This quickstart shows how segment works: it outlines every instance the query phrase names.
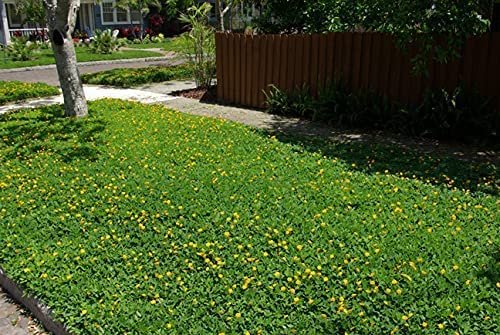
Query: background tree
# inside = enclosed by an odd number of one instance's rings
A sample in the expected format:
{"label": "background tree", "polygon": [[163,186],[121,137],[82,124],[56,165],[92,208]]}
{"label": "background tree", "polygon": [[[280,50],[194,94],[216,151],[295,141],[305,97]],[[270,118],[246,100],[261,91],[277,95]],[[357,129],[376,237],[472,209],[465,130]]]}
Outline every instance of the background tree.
{"label": "background tree", "polygon": [[44,0],[46,12],[47,22],[51,43],[54,53],[58,75],[64,98],[65,115],[81,117],[88,114],[87,102],[84,93],[82,84],[77,65],[76,55],[72,37],[71,35],[74,30],[76,21],[77,14],[80,4],[80,0]]}
{"label": "background tree", "polygon": [[150,8],[153,7],[160,9],[162,8],[160,0],[118,0],[116,3],[117,7],[125,10],[127,9],[137,11],[139,11],[141,15],[140,28],[140,39],[142,40],[144,37],[144,21],[150,11]]}
{"label": "background tree", "polygon": [[[492,0],[420,0],[416,1],[406,0],[320,0],[316,1],[298,0],[266,0],[263,14],[257,21],[258,29],[266,33],[298,33],[305,32],[309,33],[339,31],[371,31],[386,32],[395,35],[399,44],[405,46],[414,43],[420,46],[421,52],[413,60],[416,72],[425,72],[427,61],[430,57],[444,63],[457,54],[458,49],[462,46],[467,36],[484,32],[488,30],[490,22]],[[445,44],[440,42],[439,37],[444,37]]]}

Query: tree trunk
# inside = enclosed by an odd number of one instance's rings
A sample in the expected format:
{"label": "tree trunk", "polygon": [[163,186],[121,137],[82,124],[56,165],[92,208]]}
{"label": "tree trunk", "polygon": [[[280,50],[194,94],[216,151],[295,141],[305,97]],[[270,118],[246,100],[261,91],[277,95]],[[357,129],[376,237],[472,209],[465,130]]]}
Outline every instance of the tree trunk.
{"label": "tree trunk", "polygon": [[83,89],[83,87],[77,66],[76,53],[71,35],[74,29],[76,21],[76,17],[80,4],[80,0],[45,0],[44,2],[46,9],[49,33],[56,62],[56,66],[64,100],[65,116],[79,117],[88,116],[88,111],[87,104]]}

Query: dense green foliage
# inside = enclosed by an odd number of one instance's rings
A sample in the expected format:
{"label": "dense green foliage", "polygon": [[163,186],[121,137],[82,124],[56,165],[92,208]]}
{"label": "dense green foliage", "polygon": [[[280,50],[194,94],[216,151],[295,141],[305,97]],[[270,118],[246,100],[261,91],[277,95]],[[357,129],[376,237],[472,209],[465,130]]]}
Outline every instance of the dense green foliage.
{"label": "dense green foliage", "polygon": [[467,140],[471,138],[492,138],[498,135],[500,123],[499,114],[487,98],[482,97],[476,93],[460,87],[451,93],[441,90],[427,92],[421,105],[404,107],[391,103],[386,99],[374,93],[368,92],[352,92],[340,83],[335,83],[320,92],[317,98],[313,98],[307,87],[288,93],[280,90],[273,86],[267,96],[267,111],[273,114],[305,117],[310,119],[325,121],[340,126],[375,129],[383,129],[413,135],[447,139]]}
{"label": "dense green foliage", "polygon": [[[247,127],[221,120],[189,116],[162,108],[121,101],[89,102],[90,118],[73,120],[62,118],[63,107],[57,106],[11,114],[0,119],[0,263],[6,273],[51,307],[74,334],[309,334],[387,334],[397,331],[408,334],[497,334],[500,301],[498,196],[453,188],[466,185],[475,190],[480,172],[470,163],[414,153],[401,149],[358,144],[300,141],[283,137],[269,137]],[[497,177],[494,164],[489,169],[493,180]]]}
{"label": "dense green foliage", "polygon": [[149,83],[162,82],[172,80],[192,79],[193,73],[191,66],[181,65],[178,66],[154,66],[142,68],[125,68],[115,69],[94,73],[84,74],[81,76],[83,83],[90,84],[115,86],[124,87],[130,87]]}
{"label": "dense green foliage", "polygon": [[[87,47],[75,47],[78,62],[102,61],[107,60],[130,59],[136,58],[159,57],[163,56],[160,53],[151,51],[141,50],[124,50],[115,52],[111,54],[98,54],[94,53]],[[11,68],[29,67],[34,66],[55,64],[55,61],[52,49],[43,49],[37,54],[37,58],[35,60],[25,61],[14,61],[6,58],[3,61],[0,57],[0,69]]]}
{"label": "dense green foliage", "polygon": [[5,56],[13,61],[29,61],[37,58],[38,52],[41,49],[39,43],[29,41],[27,37],[23,36],[18,37],[13,37],[11,41],[5,48]]}
{"label": "dense green foliage", "polygon": [[44,83],[26,83],[15,81],[0,81],[0,105],[7,104],[5,103],[11,102],[33,98],[49,96],[57,95],[61,92],[55,87],[51,86]]}
{"label": "dense green foliage", "polygon": [[[476,34],[488,30],[491,0],[468,0],[464,1],[446,0],[423,0],[415,1],[401,0],[397,1],[391,0],[321,0],[317,1],[297,0],[266,0],[264,7],[264,14],[256,23],[261,32],[272,33],[287,32],[291,33],[304,32],[355,31],[373,31],[386,32],[396,35],[402,46],[415,41],[421,47],[421,51],[414,61],[415,69],[420,72],[425,72],[425,67],[429,56],[443,62],[454,56],[467,35]],[[437,35],[443,36],[445,43],[438,43]]]}

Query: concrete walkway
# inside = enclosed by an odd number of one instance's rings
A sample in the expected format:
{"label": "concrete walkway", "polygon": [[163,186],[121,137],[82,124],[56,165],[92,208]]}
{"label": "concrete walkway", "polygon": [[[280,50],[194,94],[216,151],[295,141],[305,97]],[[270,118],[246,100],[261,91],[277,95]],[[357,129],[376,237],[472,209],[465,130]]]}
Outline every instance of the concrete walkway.
{"label": "concrete walkway", "polygon": [[8,295],[0,288],[0,335],[48,335],[38,323],[28,314],[12,301]]}

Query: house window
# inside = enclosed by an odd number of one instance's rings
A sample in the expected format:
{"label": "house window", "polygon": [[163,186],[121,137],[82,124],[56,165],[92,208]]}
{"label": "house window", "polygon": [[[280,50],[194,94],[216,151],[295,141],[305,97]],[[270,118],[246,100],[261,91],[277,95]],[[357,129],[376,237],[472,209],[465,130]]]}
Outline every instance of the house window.
{"label": "house window", "polygon": [[9,27],[14,28],[21,28],[24,20],[27,17],[21,13],[16,11],[14,4],[6,4],[7,10],[8,15]]}
{"label": "house window", "polygon": [[140,23],[140,22],[142,18],[141,12],[137,10],[131,10],[130,12],[131,18],[133,23]]}
{"label": "house window", "polygon": [[115,0],[104,0],[101,2],[102,24],[105,25],[117,24],[132,23],[139,23],[141,17],[140,12],[136,11],[130,11],[125,9],[117,8]]}

